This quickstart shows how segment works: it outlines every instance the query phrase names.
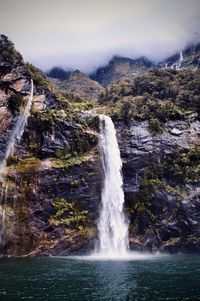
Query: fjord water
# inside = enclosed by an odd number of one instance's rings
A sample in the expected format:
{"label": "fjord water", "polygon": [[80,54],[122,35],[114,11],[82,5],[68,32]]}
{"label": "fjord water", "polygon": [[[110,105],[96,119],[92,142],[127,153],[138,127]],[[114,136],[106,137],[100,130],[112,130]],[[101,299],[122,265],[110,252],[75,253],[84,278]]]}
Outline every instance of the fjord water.
{"label": "fjord water", "polygon": [[152,258],[148,260],[122,261],[114,261],[116,262],[102,260],[96,261],[78,260],[63,258],[38,258],[4,259],[0,260],[0,300],[5,301],[16,300],[48,300],[87,301],[154,301],[160,300],[185,301],[187,300],[192,301],[200,300],[200,256],[188,256],[178,255],[176,256],[164,256]]}
{"label": "fjord water", "polygon": [[110,117],[103,115],[99,115],[100,123],[100,132],[99,147],[103,170],[103,184],[101,196],[102,206],[98,223],[99,242],[97,248],[96,255],[113,258],[126,256],[129,248],[128,245],[128,223],[126,220],[123,210],[124,201],[123,182],[121,173],[122,163],[114,125]]}

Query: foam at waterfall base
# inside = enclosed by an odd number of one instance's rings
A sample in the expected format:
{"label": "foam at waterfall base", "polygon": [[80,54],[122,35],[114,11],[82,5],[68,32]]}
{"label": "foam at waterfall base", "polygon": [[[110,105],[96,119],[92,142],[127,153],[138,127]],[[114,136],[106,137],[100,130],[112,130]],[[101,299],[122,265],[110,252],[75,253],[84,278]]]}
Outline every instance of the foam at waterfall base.
{"label": "foam at waterfall base", "polygon": [[125,254],[109,253],[108,254],[98,253],[94,253],[90,255],[76,256],[70,256],[65,258],[68,258],[77,260],[96,261],[129,261],[148,260],[153,260],[162,257],[167,256],[164,254],[162,254],[158,252],[157,253],[137,252],[133,251],[129,251]]}

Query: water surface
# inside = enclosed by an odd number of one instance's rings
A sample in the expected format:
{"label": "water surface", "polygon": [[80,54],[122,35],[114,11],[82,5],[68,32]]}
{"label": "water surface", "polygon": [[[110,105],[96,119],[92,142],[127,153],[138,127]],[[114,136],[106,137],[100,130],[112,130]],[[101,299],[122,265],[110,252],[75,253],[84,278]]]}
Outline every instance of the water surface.
{"label": "water surface", "polygon": [[107,300],[116,301],[120,300],[131,301],[150,300],[148,301],[167,300],[178,300],[182,301],[187,300],[200,300],[200,256],[180,256],[147,257],[146,259],[138,258],[135,260],[118,260],[114,261],[106,260],[96,260],[64,258],[44,258],[22,259],[0,259],[0,300],[51,300],[96,301]]}

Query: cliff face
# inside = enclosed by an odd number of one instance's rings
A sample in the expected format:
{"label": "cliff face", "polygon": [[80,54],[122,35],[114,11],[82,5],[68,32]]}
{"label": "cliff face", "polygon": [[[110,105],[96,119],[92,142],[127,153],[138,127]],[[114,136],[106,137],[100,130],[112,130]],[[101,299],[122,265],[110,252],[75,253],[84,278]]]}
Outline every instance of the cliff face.
{"label": "cliff face", "polygon": [[163,133],[155,136],[149,130],[149,125],[148,121],[132,121],[128,125],[121,122],[117,122],[118,136],[123,164],[124,188],[126,199],[126,207],[127,213],[130,219],[130,244],[131,248],[139,250],[175,252],[199,252],[200,248],[200,243],[199,239],[200,235],[199,228],[200,223],[199,202],[200,183],[199,182],[199,174],[196,168],[199,164],[199,149],[200,135],[199,137],[200,123],[198,120],[192,118],[185,121],[170,121],[165,124],[165,129]]}
{"label": "cliff face", "polygon": [[96,235],[96,220],[98,207],[100,200],[100,172],[98,154],[96,146],[98,139],[97,135],[98,123],[95,118],[90,118],[80,113],[83,103],[67,99],[53,87],[41,71],[30,65],[24,63],[22,59],[14,58],[15,52],[13,46],[9,41],[5,41],[5,48],[10,47],[10,54],[11,60],[7,61],[4,57],[1,61],[1,109],[3,113],[1,117],[1,158],[5,156],[9,140],[18,119],[24,110],[30,90],[30,79],[34,79],[34,94],[30,117],[21,141],[16,141],[15,152],[7,161],[7,166],[1,178],[1,210],[0,245],[1,253],[9,255],[20,255],[69,254],[84,247],[88,249],[89,244]]}
{"label": "cliff face", "polygon": [[[96,112],[109,114],[115,123],[123,164],[124,189],[125,193],[125,209],[130,221],[130,245],[132,249],[153,251],[180,252],[199,252],[200,248],[199,182],[200,176],[200,141],[199,102],[200,88],[199,71],[189,70],[180,71],[155,69],[136,75],[134,82],[123,80],[100,93],[98,103],[77,98],[56,88],[41,71],[31,65],[25,63],[10,41],[1,35],[0,44],[1,51],[0,64],[0,157],[4,157],[10,136],[19,117],[22,114],[30,93],[30,82],[32,77],[34,84],[34,94],[30,117],[21,140],[16,142],[14,154],[7,159],[7,166],[0,181],[0,253],[6,255],[56,255],[81,254],[93,250],[97,236],[97,222],[99,214],[102,177],[100,160],[97,146],[99,129],[98,118],[82,112],[92,108]],[[80,76],[75,74],[73,85]]]}
{"label": "cliff face", "polygon": [[137,76],[133,81],[123,80],[108,87],[100,97],[101,109],[112,116],[117,129],[123,163],[124,186],[126,201],[126,209],[130,222],[130,245],[133,249],[153,251],[159,250],[165,252],[199,252],[200,247],[199,218],[199,190],[200,186],[199,161],[200,156],[199,115],[199,97],[200,89],[199,70],[179,70],[155,68]]}

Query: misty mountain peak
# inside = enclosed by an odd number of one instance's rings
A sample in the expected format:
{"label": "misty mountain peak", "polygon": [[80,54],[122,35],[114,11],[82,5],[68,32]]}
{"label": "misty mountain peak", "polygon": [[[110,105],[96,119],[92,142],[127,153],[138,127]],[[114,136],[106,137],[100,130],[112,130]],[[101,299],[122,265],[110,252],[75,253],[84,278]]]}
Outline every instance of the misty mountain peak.
{"label": "misty mountain peak", "polygon": [[53,67],[51,70],[46,73],[47,75],[48,76],[52,78],[56,78],[60,80],[64,80],[68,78],[70,76],[71,72],[72,71],[65,71],[63,68],[59,67]]}
{"label": "misty mountain peak", "polygon": [[143,70],[144,70],[153,66],[154,64],[151,62],[145,57],[140,57],[137,59],[132,59],[125,57],[118,56],[114,56],[110,61],[107,66],[98,68],[91,76],[91,78],[99,82],[102,86],[106,87],[111,84],[114,83],[119,80],[124,78],[128,79],[133,80],[133,79],[138,71]]}

